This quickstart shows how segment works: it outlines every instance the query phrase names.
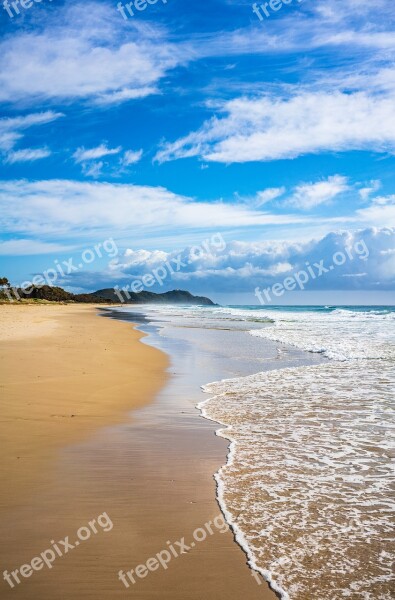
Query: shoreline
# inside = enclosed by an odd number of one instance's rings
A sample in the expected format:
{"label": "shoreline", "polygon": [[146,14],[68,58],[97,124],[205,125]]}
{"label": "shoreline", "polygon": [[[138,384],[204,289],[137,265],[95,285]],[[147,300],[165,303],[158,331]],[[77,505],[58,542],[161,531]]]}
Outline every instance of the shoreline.
{"label": "shoreline", "polygon": [[[245,563],[254,575],[264,583],[271,598],[289,598],[288,594],[276,581],[271,571],[264,569],[256,563],[256,559],[247,540],[228,509],[225,500],[222,495],[223,482],[221,478],[221,472],[230,465],[236,450],[236,442],[220,431],[227,431],[228,425],[219,420],[209,417],[204,411],[203,406],[211,401],[213,393],[206,389],[217,383],[257,375],[263,371],[276,371],[291,365],[298,366],[318,365],[327,362],[319,355],[310,355],[304,350],[299,349],[287,344],[281,353],[287,355],[281,360],[278,351],[279,344],[277,342],[254,338],[254,345],[260,342],[266,346],[262,354],[265,358],[264,364],[257,362],[255,367],[251,369],[251,363],[248,367],[249,372],[240,373],[225,377],[222,372],[208,383],[205,377],[205,383],[199,386],[207,396],[194,405],[203,419],[212,424],[212,434],[225,443],[224,452],[212,476],[215,481],[214,494],[222,514],[232,533],[234,543],[243,553]],[[160,341],[163,332],[164,339],[169,336],[169,327],[166,323],[167,319],[160,319],[157,313],[150,313],[154,316],[153,320],[145,313],[121,313],[117,312],[115,317],[130,320],[139,319],[139,330],[151,333],[145,342],[159,349],[170,350],[169,355],[174,355],[171,343],[167,344]],[[177,322],[176,328],[185,330],[202,329],[194,324]],[[232,328],[226,327],[214,327],[210,324],[209,331],[225,331],[231,334]],[[275,365],[270,365],[275,351]],[[267,344],[271,347],[272,357],[268,351]],[[243,334],[250,330],[242,328]],[[209,332],[205,327],[204,331]]]}
{"label": "shoreline", "polygon": [[231,512],[227,507],[224,495],[225,485],[222,476],[223,470],[232,465],[237,451],[237,442],[226,435],[229,425],[225,423],[210,417],[204,407],[207,404],[214,398],[206,388],[218,382],[211,382],[203,386],[203,390],[206,394],[210,394],[210,397],[198,403],[196,407],[200,412],[203,418],[219,426],[215,431],[215,435],[227,441],[227,451],[224,464],[217,470],[213,476],[216,483],[216,498],[221,511],[233,534],[235,542],[245,554],[249,568],[253,571],[262,576],[264,580],[274,594],[281,600],[289,600],[289,596],[287,592],[281,588],[273,578],[271,571],[263,569],[257,564],[253,553],[248,542],[240,528],[235,521]]}
{"label": "shoreline", "polygon": [[[37,399],[53,398],[54,390],[64,393],[67,382],[74,381],[72,391],[77,392],[75,370],[79,369],[77,382],[83,381],[83,370],[89,357],[85,350],[77,358],[76,346],[85,348],[81,330],[90,322],[91,343],[97,346],[97,336],[106,332],[106,345],[95,364],[96,392],[93,396],[93,408],[101,394],[103,412],[98,419],[94,412],[80,427],[78,417],[71,418],[73,408],[66,406],[70,418],[57,419],[57,432],[47,431],[48,445],[45,454],[38,452],[35,469],[20,469],[19,474],[11,473],[12,485],[7,485],[7,495],[2,494],[2,566],[9,571],[30,561],[40,551],[48,547],[49,540],[60,540],[87,523],[96,515],[107,513],[113,524],[113,530],[104,536],[97,535],[57,562],[53,568],[38,572],[12,590],[3,580],[2,597],[29,600],[51,600],[60,588],[63,598],[78,598],[101,600],[111,598],[130,598],[132,593],[143,594],[146,599],[157,597],[159,589],[163,600],[199,600],[203,584],[208,594],[219,599],[240,598],[246,593],[251,600],[273,600],[275,596],[266,583],[253,578],[245,557],[230,531],[208,536],[206,541],[175,559],[167,569],[162,569],[126,589],[117,574],[136,567],[169,546],[170,541],[187,539],[205,524],[214,522],[220,512],[215,496],[214,473],[222,463],[226,454],[226,443],[214,435],[214,428],[197,413],[194,399],[188,396],[189,370],[182,377],[180,368],[169,379],[164,372],[169,364],[169,356],[141,340],[145,335],[132,328],[130,323],[114,323],[115,319],[99,319],[95,307],[47,306],[10,308],[14,313],[27,310],[30,318],[34,311],[44,321],[57,321],[57,327],[43,335],[7,342],[7,352],[1,354],[3,369],[8,378],[7,404],[18,395],[24,409],[34,412],[37,408],[23,401],[29,386],[29,374],[43,375],[39,368],[52,362],[68,365],[67,373],[53,381],[44,378],[38,384]],[[47,419],[38,424],[31,419],[23,423],[24,441],[35,445],[40,437],[37,427],[44,433],[50,425]],[[108,395],[102,389],[103,376],[111,378],[111,402],[107,406]],[[119,362],[128,347],[130,362],[139,366],[133,378],[130,363]],[[16,387],[9,367],[20,367],[14,373],[22,378]],[[134,390],[135,404],[125,397],[126,390]],[[125,386],[114,386],[114,378],[125,377]],[[137,380],[147,387],[136,393]],[[21,362],[27,365],[28,373],[20,370]],[[113,398],[114,389],[118,391],[115,405]],[[77,401],[70,394],[68,402]]]}
{"label": "shoreline", "polygon": [[[222,509],[236,534],[236,539],[257,569],[286,600],[292,592],[299,598],[328,597],[335,588],[354,598],[357,590],[376,597],[390,594],[393,581],[391,566],[391,497],[386,494],[392,473],[391,452],[383,450],[382,441],[393,426],[393,350],[391,325],[394,315],[384,310],[371,314],[335,310],[332,316],[301,315],[298,320],[294,315],[285,320],[280,311],[276,323],[286,323],[276,331],[263,328],[260,332],[250,331],[255,340],[264,339],[308,353],[315,362],[238,377],[216,379],[202,387],[209,397],[198,405],[204,417],[217,424],[217,434],[230,442],[226,463],[216,472],[217,492]],[[333,336],[333,331],[344,332],[346,318],[350,337]],[[355,565],[353,571],[340,571],[352,559]],[[368,327],[372,330],[369,343],[364,345]],[[327,566],[329,556],[337,571]],[[368,533],[369,522],[369,547],[363,547]],[[273,555],[282,559],[271,562]],[[368,446],[370,451],[367,459],[365,451]],[[358,387],[362,379],[366,385]]]}

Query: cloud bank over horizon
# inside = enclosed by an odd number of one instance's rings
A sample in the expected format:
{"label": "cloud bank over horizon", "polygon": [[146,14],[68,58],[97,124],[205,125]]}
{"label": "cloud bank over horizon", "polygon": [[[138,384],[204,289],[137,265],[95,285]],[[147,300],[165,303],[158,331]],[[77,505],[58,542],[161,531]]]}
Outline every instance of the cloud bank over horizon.
{"label": "cloud bank over horizon", "polygon": [[[157,271],[167,272],[162,285],[157,282],[142,286],[149,291],[161,292],[176,288],[188,289],[193,292],[240,294],[250,293],[257,287],[270,287],[301,271],[307,271],[307,265],[313,266],[316,277],[310,279],[306,288],[311,291],[320,290],[356,290],[395,291],[395,228],[367,228],[362,230],[332,232],[320,239],[315,239],[302,243],[282,241],[252,242],[229,241],[218,233],[206,239],[204,243],[186,247],[180,251],[166,252],[162,250],[152,250],[127,248],[121,255],[111,261],[108,268],[101,272],[77,273],[63,279],[62,283],[78,290],[90,291],[103,287],[128,286],[129,291],[132,284]],[[170,263],[174,267],[170,270],[166,267]],[[336,266],[331,270],[331,264]]]}

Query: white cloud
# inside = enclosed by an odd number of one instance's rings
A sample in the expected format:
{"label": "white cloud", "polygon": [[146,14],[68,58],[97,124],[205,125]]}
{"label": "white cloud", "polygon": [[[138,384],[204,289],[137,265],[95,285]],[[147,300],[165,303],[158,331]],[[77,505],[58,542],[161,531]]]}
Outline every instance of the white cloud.
{"label": "white cloud", "polygon": [[226,102],[220,111],[226,115],[221,118],[215,117],[204,123],[201,129],[173,143],[168,143],[157,153],[156,158],[160,162],[199,155],[203,160],[227,163],[254,161],[266,161],[291,158],[311,153],[334,151],[367,150],[378,152],[395,152],[395,118],[394,111],[395,95],[371,96],[363,92],[348,94],[339,92],[329,93],[301,92],[285,100],[271,95],[252,99],[240,98]]}
{"label": "white cloud", "polygon": [[23,137],[22,134],[16,131],[0,131],[0,151],[8,151]]}
{"label": "white cloud", "polygon": [[60,244],[44,242],[30,239],[13,239],[5,241],[0,241],[0,255],[7,256],[5,255],[16,256],[28,256],[46,254],[50,254],[56,252],[63,252],[70,249],[70,246]]}
{"label": "white cloud", "polygon": [[252,203],[256,208],[268,203],[281,196],[285,193],[286,189],[285,187],[278,187],[276,188],[268,188],[264,190],[257,193]]}
{"label": "white cloud", "polygon": [[290,10],[284,6],[279,19],[265,19],[266,24],[260,23],[251,10],[252,2],[246,1],[247,14],[250,9],[251,25],[235,30],[205,34],[199,33],[191,37],[195,52],[200,56],[233,56],[247,54],[258,54],[269,55],[284,52],[307,52],[327,46],[334,52],[348,45],[348,58],[357,57],[361,58],[362,51],[369,51],[371,56],[377,51],[388,57],[395,47],[391,18],[383,22],[382,13],[388,10],[388,0],[377,0],[373,3],[365,2],[365,6],[359,10],[351,7],[351,0],[339,0],[337,4],[328,0],[315,0],[309,6],[307,2]]}
{"label": "white cloud", "polygon": [[345,176],[336,175],[328,178],[327,180],[314,183],[305,183],[301,184],[296,187],[292,196],[289,201],[290,205],[303,210],[309,210],[318,206],[328,203],[340,194],[348,190],[349,190],[348,180]]}
{"label": "white cloud", "polygon": [[185,54],[174,45],[167,42],[161,30],[153,26],[149,27],[131,20],[127,23],[122,22],[113,6],[97,2],[87,2],[57,7],[56,15],[47,14],[45,22],[38,20],[34,32],[18,29],[0,43],[0,51],[2,58],[2,67],[0,75],[0,101],[17,101],[22,99],[26,102],[47,99],[90,99],[102,104],[112,104],[149,95],[156,91],[156,85],[169,70],[185,61]]}
{"label": "white cloud", "polygon": [[51,151],[47,148],[35,149],[30,149],[28,148],[15,151],[9,152],[6,159],[6,162],[11,164],[19,162],[32,162],[40,159],[45,158],[51,155]]}
{"label": "white cloud", "polygon": [[85,176],[94,178],[95,179],[101,176],[104,165],[105,164],[101,161],[97,162],[89,163],[83,163],[82,166],[82,171]]}
{"label": "white cloud", "polygon": [[129,150],[125,152],[123,157],[122,159],[122,163],[126,166],[137,163],[141,160],[143,154],[143,150],[141,149],[137,151],[135,151]]}
{"label": "white cloud", "polygon": [[[388,0],[376,0],[363,6],[351,0],[315,0],[310,6],[306,3],[293,9],[283,11],[280,19],[271,20],[269,28],[261,26],[251,11],[252,25],[232,31],[215,31],[187,35],[174,31],[169,35],[163,26],[134,19],[124,21],[113,7],[100,2],[69,3],[45,14],[45,19],[37,16],[34,33],[24,30],[17,30],[0,44],[2,59],[2,71],[0,77],[0,101],[35,101],[39,99],[88,99],[95,104],[108,105],[121,103],[160,92],[160,82],[174,67],[207,57],[267,54],[294,51],[306,52],[326,46],[332,52],[341,52],[346,45],[348,60],[360,66],[364,51],[366,60],[391,60],[395,47],[395,40],[389,18],[384,23],[381,14],[388,13]],[[245,6],[247,15],[251,4]]]}
{"label": "white cloud", "polygon": [[98,159],[111,156],[117,155],[122,152],[122,147],[110,148],[105,144],[101,144],[94,148],[87,149],[83,147],[77,149],[73,156],[76,164],[81,164],[82,168],[82,172],[85,176],[94,178],[95,179],[99,178],[103,173],[103,169],[109,163],[104,163],[104,161],[98,161]]}
{"label": "white cloud", "polygon": [[310,219],[293,215],[276,215],[266,212],[251,209],[244,204],[225,204],[221,202],[195,202],[190,198],[175,194],[162,187],[155,187],[121,184],[79,182],[67,180],[57,180],[35,181],[15,180],[17,181],[0,181],[0,225],[4,231],[42,235],[63,235],[66,239],[82,233],[89,236],[102,235],[103,230],[114,234],[124,232],[140,235],[143,228],[151,234],[155,231],[174,231],[182,227],[193,232],[198,229],[227,228],[254,226],[307,223]]}
{"label": "white cloud", "polygon": [[88,161],[97,159],[106,156],[118,154],[122,151],[122,147],[112,148],[114,149],[108,148],[104,143],[94,148],[86,149],[83,147],[77,149],[77,151],[72,155],[76,163],[82,163]]}
{"label": "white cloud", "polygon": [[151,251],[147,250],[139,250],[127,249],[120,261],[115,260],[112,265],[112,269],[127,269],[137,267],[143,267],[145,270],[154,268],[165,262],[170,257],[170,253],[164,251],[158,250]]}
{"label": "white cloud", "polygon": [[389,196],[377,197],[372,200],[372,204],[368,207],[357,211],[357,217],[363,221],[372,223],[373,222],[384,226],[395,222],[395,195],[391,195]]}
{"label": "white cloud", "polygon": [[[128,249],[123,256],[114,260],[111,269],[113,278],[121,284],[130,283],[173,259],[180,258],[183,266],[165,281],[168,288],[183,285],[196,292],[203,287],[218,292],[253,292],[256,286],[263,288],[283,281],[286,277],[306,268],[306,262],[312,265],[321,261],[326,270],[321,276],[310,280],[309,289],[377,289],[377,281],[383,289],[395,289],[395,228],[386,228],[380,229],[370,228],[361,230],[332,232],[322,238],[301,243],[283,241],[249,242],[230,241],[224,246],[209,245],[209,251],[197,255],[188,247],[181,251],[165,252],[157,250]],[[342,265],[330,270],[334,255],[342,251],[348,260]]]}
{"label": "white cloud", "polygon": [[126,88],[118,91],[105,94],[101,94],[96,97],[93,104],[106,106],[107,105],[119,104],[128,101],[146,97],[147,96],[159,93],[157,88],[153,86],[148,86],[137,89],[130,89]]}
{"label": "white cloud", "polygon": [[0,151],[5,152],[9,152],[23,137],[23,131],[33,126],[44,125],[56,120],[64,116],[62,113],[51,111],[44,111],[44,112],[29,114],[22,116],[0,119]]}
{"label": "white cloud", "polygon": [[371,180],[368,186],[364,187],[359,190],[359,194],[362,199],[362,200],[367,201],[372,194],[378,191],[381,187],[381,181],[379,180]]}

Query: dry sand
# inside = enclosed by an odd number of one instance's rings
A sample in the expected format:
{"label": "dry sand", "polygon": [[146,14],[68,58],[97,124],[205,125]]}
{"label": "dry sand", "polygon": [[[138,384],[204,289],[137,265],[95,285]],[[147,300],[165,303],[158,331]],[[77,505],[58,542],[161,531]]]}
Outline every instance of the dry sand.
{"label": "dry sand", "polygon": [[162,428],[159,422],[137,426],[128,411],[149,404],[166,379],[167,357],[160,351],[140,343],[141,334],[126,323],[98,317],[96,308],[89,306],[33,306],[0,306],[1,437],[2,441],[1,466],[0,524],[1,530],[0,572],[17,569],[51,547],[51,540],[63,540],[67,535],[74,543],[77,530],[106,511],[114,527],[106,532],[96,525],[99,532],[54,561],[53,568],[35,571],[12,589],[4,580],[0,581],[0,597],[28,600],[106,600],[114,598],[197,600],[203,598],[265,600],[276,598],[265,584],[258,585],[246,565],[245,557],[229,532],[222,534],[217,531],[185,554],[173,559],[166,570],[160,568],[127,589],[118,581],[118,571],[132,569],[182,537],[189,543],[194,530],[219,515],[212,474],[224,460],[225,446],[206,425],[195,431]]}

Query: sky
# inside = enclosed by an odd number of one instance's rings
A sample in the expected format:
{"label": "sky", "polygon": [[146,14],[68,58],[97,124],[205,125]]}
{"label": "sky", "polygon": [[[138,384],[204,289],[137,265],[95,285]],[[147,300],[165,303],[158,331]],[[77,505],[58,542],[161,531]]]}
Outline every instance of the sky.
{"label": "sky", "polygon": [[[254,4],[248,0],[136,0],[132,2],[96,1],[24,0],[24,4],[0,1],[0,274],[18,286],[42,280],[78,293],[115,286],[159,292],[178,288],[209,296],[220,303],[279,303],[395,304],[395,5],[393,0],[276,0]],[[285,280],[296,277],[296,286]]]}

